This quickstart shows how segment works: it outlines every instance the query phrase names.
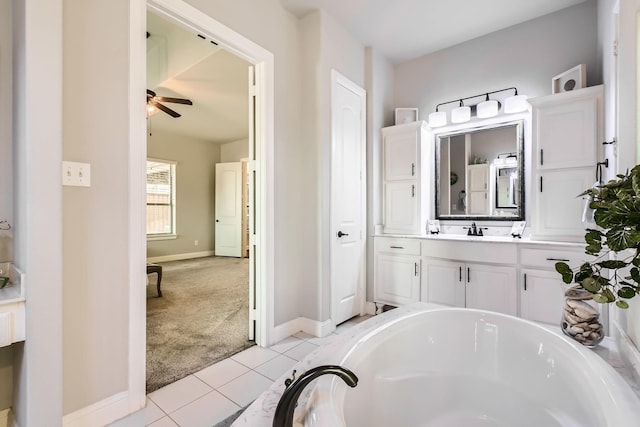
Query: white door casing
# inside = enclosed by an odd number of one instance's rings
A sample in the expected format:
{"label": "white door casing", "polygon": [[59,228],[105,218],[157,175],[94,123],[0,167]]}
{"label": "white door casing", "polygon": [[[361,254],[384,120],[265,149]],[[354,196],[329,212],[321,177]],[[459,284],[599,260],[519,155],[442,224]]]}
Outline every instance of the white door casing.
{"label": "white door casing", "polygon": [[366,257],[365,235],[366,213],[365,155],[366,91],[332,69],[331,99],[332,103],[331,218],[331,312],[333,324],[336,325],[354,316],[362,313],[364,306],[364,296]]}
{"label": "white door casing", "polygon": [[242,216],[243,212],[242,205],[242,167],[241,162],[231,162],[227,163],[217,163],[215,169],[216,178],[215,185],[215,256],[241,257],[242,245]]}
{"label": "white door casing", "polygon": [[112,421],[143,407],[146,401],[145,382],[146,338],[146,296],[144,282],[146,277],[144,266],[146,257],[145,210],[145,194],[146,134],[145,103],[140,95],[146,90],[145,61],[146,45],[145,41],[146,17],[147,8],[198,33],[216,40],[218,44],[254,65],[255,71],[255,121],[254,126],[255,138],[253,170],[256,199],[254,209],[256,228],[252,233],[254,253],[253,261],[256,281],[255,315],[256,321],[256,344],[265,347],[272,343],[274,324],[274,241],[274,169],[274,57],[272,53],[181,0],[134,0],[129,3],[130,21],[130,33],[137,36],[131,38],[129,57],[131,81],[129,91],[131,118],[129,131],[131,136],[129,170],[131,174],[131,191],[129,201],[131,207],[129,222],[131,228],[130,239],[130,288],[129,355],[128,408],[119,407],[109,414]]}

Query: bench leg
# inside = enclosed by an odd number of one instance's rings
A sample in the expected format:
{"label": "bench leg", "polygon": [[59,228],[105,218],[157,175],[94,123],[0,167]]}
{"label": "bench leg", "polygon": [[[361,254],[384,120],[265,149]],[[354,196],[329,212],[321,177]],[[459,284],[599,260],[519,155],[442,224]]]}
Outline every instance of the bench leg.
{"label": "bench leg", "polygon": [[158,297],[162,297],[161,286],[162,275],[162,271],[161,269],[157,271],[157,289]]}

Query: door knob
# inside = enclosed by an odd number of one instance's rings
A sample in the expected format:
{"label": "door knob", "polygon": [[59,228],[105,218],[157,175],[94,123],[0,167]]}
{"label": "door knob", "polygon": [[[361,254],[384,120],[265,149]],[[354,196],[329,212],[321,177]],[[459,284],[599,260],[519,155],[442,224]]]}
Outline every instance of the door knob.
{"label": "door knob", "polygon": [[348,236],[350,234],[346,233],[341,232],[343,231],[338,231],[337,236],[340,238],[344,236]]}

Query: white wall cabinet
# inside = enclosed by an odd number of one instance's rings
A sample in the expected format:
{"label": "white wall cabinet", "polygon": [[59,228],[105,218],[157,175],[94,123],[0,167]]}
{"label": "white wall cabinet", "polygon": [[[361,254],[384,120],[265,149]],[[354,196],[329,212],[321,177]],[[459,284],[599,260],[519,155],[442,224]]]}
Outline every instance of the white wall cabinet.
{"label": "white wall cabinet", "polygon": [[482,309],[513,315],[517,315],[516,269],[512,267],[473,263],[466,263],[425,258],[421,294],[421,301],[454,306]]}
{"label": "white wall cabinet", "polygon": [[532,127],[533,139],[532,162],[533,166],[532,189],[532,237],[537,239],[569,241],[581,241],[585,227],[581,220],[584,201],[576,197],[595,183],[597,163],[600,159],[601,145],[603,141],[602,123],[603,111],[603,86],[595,86],[574,91],[551,95],[530,100],[532,107]]}
{"label": "white wall cabinet", "polygon": [[382,128],[383,164],[383,229],[384,233],[409,234],[422,234],[426,226],[426,221],[428,190],[428,183],[423,182],[423,168],[426,163],[425,158],[427,154],[422,148],[427,136],[426,124],[422,121]]}
{"label": "white wall cabinet", "polygon": [[384,238],[375,238],[375,257],[374,300],[378,303],[394,305],[403,305],[420,300],[420,241],[412,239]]}

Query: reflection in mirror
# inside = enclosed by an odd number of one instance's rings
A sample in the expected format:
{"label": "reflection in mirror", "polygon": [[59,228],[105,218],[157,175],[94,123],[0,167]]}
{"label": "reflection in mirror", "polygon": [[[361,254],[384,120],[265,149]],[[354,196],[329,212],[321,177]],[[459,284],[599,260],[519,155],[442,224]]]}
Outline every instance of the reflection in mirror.
{"label": "reflection in mirror", "polygon": [[436,218],[441,219],[478,219],[501,220],[522,220],[524,215],[523,126],[522,120],[495,125],[436,135]]}

